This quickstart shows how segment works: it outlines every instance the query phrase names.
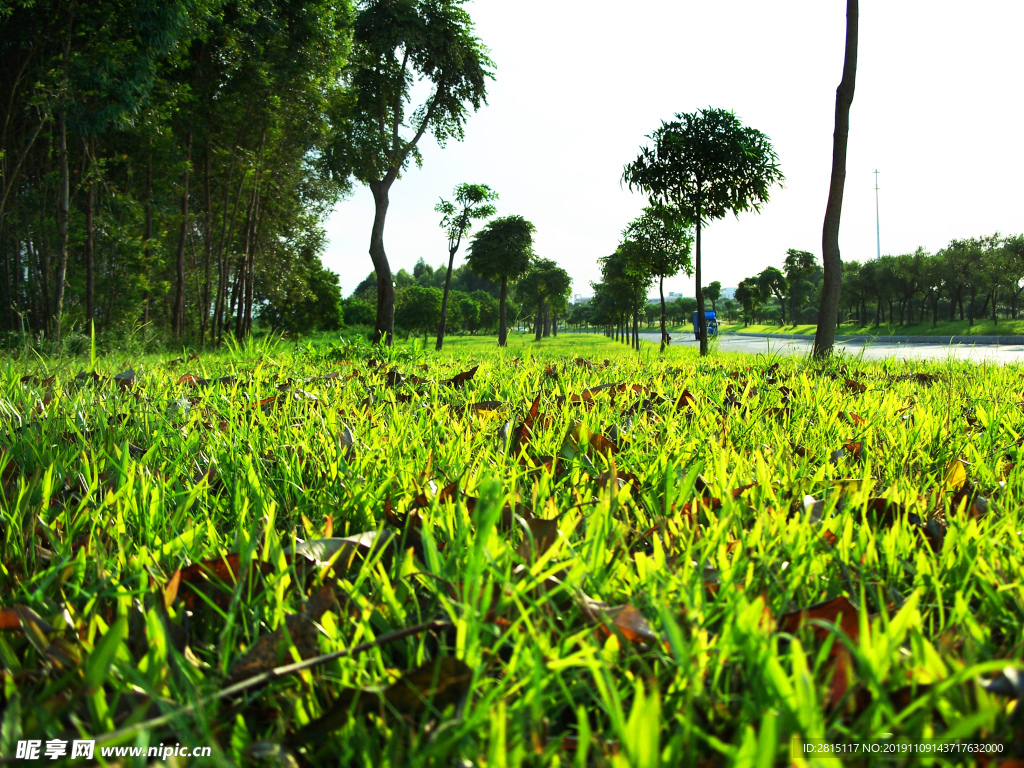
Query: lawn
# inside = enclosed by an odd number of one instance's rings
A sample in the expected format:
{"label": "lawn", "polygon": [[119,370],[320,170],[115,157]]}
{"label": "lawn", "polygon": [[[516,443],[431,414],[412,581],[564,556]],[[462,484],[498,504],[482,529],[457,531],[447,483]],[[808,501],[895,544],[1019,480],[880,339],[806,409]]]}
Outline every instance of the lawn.
{"label": "lawn", "polygon": [[[1016,467],[1024,430],[1019,367],[839,360],[822,365],[803,360],[733,355],[700,360],[688,349],[632,351],[603,337],[566,335],[536,343],[520,334],[501,352],[490,338],[452,338],[440,354],[406,342],[386,353],[328,339],[302,346],[257,342],[227,352],[132,360],[116,354],[90,360],[8,359],[4,370],[0,571],[0,657],[4,702],[0,755],[10,758],[18,740],[97,739],[100,746],[208,745],[217,764],[404,766],[672,766],[826,764],[801,751],[816,741],[918,743],[928,739],[1021,746],[1024,601],[1023,477]],[[935,758],[902,758],[892,764],[937,765]]]}

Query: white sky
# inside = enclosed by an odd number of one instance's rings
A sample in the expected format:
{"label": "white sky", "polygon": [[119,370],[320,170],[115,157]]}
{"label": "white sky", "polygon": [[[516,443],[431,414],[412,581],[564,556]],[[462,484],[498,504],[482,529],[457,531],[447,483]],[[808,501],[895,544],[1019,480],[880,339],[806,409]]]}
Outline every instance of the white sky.
{"label": "white sky", "polygon": [[[842,71],[846,3],[841,0],[633,0],[629,3],[558,0],[476,0],[467,7],[497,67],[486,106],[468,119],[465,141],[440,148],[431,140],[423,141],[424,166],[412,169],[392,187],[384,244],[393,270],[410,269],[420,257],[437,267],[447,261],[446,239],[433,208],[440,196],[450,197],[454,186],[462,182],[487,183],[499,193],[498,215],[521,214],[536,225],[535,251],[558,262],[574,277],[574,293],[591,296],[590,282],[599,279],[598,258],[614,251],[621,231],[647,202],[619,186],[622,170],[664,118],[710,106],[727,109],[771,138],[787,180],[761,212],[715,221],[702,232],[704,278],[730,287],[768,265],[780,266],[787,247],[821,253],[821,229],[830,176],[835,93]],[[840,244],[844,261],[874,258],[876,251],[874,168],[879,168],[882,253],[936,250],[953,238],[1024,231],[1024,69],[1020,33],[1024,25],[1022,0],[861,0],[858,68],[853,105]],[[329,218],[325,266],[339,273],[345,296],[373,269],[367,252],[374,209],[368,188],[360,187]],[[694,294],[693,279],[681,276],[666,282],[665,290]]]}

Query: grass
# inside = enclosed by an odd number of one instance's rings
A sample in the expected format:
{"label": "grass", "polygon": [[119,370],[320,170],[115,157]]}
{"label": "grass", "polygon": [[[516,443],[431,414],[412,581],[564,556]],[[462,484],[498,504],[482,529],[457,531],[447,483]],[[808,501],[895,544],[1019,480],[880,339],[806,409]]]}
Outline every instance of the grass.
{"label": "grass", "polygon": [[[972,327],[967,321],[941,322],[934,328],[931,323],[883,324],[876,328],[873,324],[862,326],[852,323],[842,325],[837,333],[852,335],[886,336],[891,335],[906,336],[910,335],[933,336],[1004,335],[1024,335],[1024,320],[1001,320],[995,324],[989,319],[976,321]],[[722,325],[722,331],[782,334],[791,335],[814,335],[817,326],[811,324],[798,324],[795,328],[788,324],[784,327],[773,325],[750,325],[745,327],[741,324]]]}
{"label": "grass", "polygon": [[[89,360],[8,359],[3,373],[0,537],[0,657],[4,702],[0,755],[10,757],[18,739],[97,738],[101,746],[209,745],[213,764],[409,766],[670,766],[820,764],[790,753],[792,740],[1021,740],[1020,674],[1024,617],[1023,477],[1015,467],[1024,427],[1019,367],[839,360],[828,363],[734,355],[700,360],[687,350],[633,352],[602,337],[567,335],[539,343],[520,335],[502,352],[487,338],[452,338],[440,354],[407,344],[371,362],[365,345],[257,343],[192,360],[99,358],[96,377],[75,378]],[[310,664],[286,674],[266,674],[302,658]],[[186,376],[230,379],[200,387]]]}

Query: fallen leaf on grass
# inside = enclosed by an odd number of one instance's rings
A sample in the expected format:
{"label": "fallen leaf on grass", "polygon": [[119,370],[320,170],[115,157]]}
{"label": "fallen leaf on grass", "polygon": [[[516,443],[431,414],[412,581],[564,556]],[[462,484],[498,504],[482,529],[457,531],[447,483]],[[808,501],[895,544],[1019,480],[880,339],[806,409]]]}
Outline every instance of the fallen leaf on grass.
{"label": "fallen leaf on grass", "polygon": [[957,491],[964,485],[967,480],[967,476],[965,463],[960,459],[954,459],[947,465],[944,477],[944,485],[948,490]]}
{"label": "fallen leaf on grass", "polygon": [[368,714],[375,699],[382,716],[395,714],[407,720],[417,719],[429,710],[440,712],[450,705],[456,704],[467,694],[474,672],[461,660],[451,657],[441,657],[404,674],[401,678],[381,691],[366,691],[359,689],[345,689],[322,716],[295,732],[288,740],[289,745],[300,746],[323,741],[330,733],[348,724],[353,714]]}
{"label": "fallen leaf on grass", "polygon": [[695,396],[687,389],[680,394],[676,402],[676,410],[682,410],[686,408],[692,409],[695,408],[696,402]]}
{"label": "fallen leaf on grass", "polygon": [[861,426],[867,423],[866,419],[851,411],[848,412],[840,411],[838,415],[842,418],[844,418],[855,426]]}
{"label": "fallen leaf on grass", "polygon": [[317,623],[325,612],[339,607],[333,585],[325,585],[306,601],[300,613],[287,615],[284,626],[271,633],[260,636],[252,646],[233,663],[229,671],[229,679],[234,683],[271,670],[288,660],[286,653],[287,645],[287,634],[301,659],[307,659],[319,654],[319,629]]}
{"label": "fallen leaf on grass", "polygon": [[129,369],[117,374],[113,377],[113,381],[122,389],[128,389],[132,388],[136,380],[136,375],[133,369]]}
{"label": "fallen leaf on grass", "polygon": [[612,607],[600,602],[589,600],[583,600],[581,606],[584,614],[589,621],[598,625],[598,632],[605,637],[610,637],[614,634],[619,634],[628,641],[634,643],[657,643],[661,640],[651,627],[641,612],[629,603]]}
{"label": "fallen leaf on grass", "polygon": [[613,456],[618,450],[616,444],[604,435],[597,433],[593,433],[589,435],[588,441],[591,448],[598,453],[605,456]]}
{"label": "fallen leaf on grass", "polygon": [[[815,620],[833,623],[856,645],[859,637],[859,612],[845,596],[839,596],[830,600],[813,605],[803,609],[786,613],[779,616],[776,627],[777,631],[795,634],[809,621]],[[837,637],[828,655],[834,669],[830,689],[829,702],[832,707],[836,706],[843,697],[852,681],[852,660],[848,650]],[[820,642],[829,637],[830,632],[823,627],[815,626],[813,632],[816,640]]]}
{"label": "fallen leaf on grass", "polygon": [[460,373],[449,379],[444,380],[440,382],[443,385],[452,386],[457,388],[462,387],[465,383],[473,378],[479,368],[479,364],[471,369],[462,373]]}
{"label": "fallen leaf on grass", "polygon": [[532,436],[534,424],[539,414],[539,407],[541,396],[542,395],[538,394],[532,404],[526,416],[521,423],[514,428],[512,434],[512,439],[510,447],[510,454],[514,456],[527,444]]}
{"label": "fallen leaf on grass", "polygon": [[387,545],[395,535],[391,530],[378,531],[373,530],[345,537],[329,537],[306,540],[297,540],[294,550],[286,551],[286,554],[304,558],[320,568],[333,562],[333,566],[336,571],[343,571],[364,560],[375,550]]}
{"label": "fallen leaf on grass", "polygon": [[[179,581],[189,589],[183,590],[179,589],[178,594],[189,609],[194,610],[204,604],[203,595],[223,610],[229,605],[233,588],[237,584],[242,571],[239,554],[235,553],[217,558],[208,559],[181,569]],[[258,570],[265,575],[272,570],[270,564],[265,562],[253,563],[251,570]]]}
{"label": "fallen leaf on grass", "polygon": [[532,517],[525,520],[528,529],[528,533],[524,531],[523,539],[516,551],[520,558],[529,562],[535,562],[552,546],[557,539],[559,534],[558,520],[548,520]]}
{"label": "fallen leaf on grass", "polygon": [[0,630],[11,631],[22,629],[28,632],[30,627],[43,634],[48,634],[57,631],[29,607],[19,604],[7,608],[0,609]]}
{"label": "fallen leaf on grass", "polygon": [[502,401],[489,400],[487,401],[481,401],[463,406],[459,409],[462,413],[469,412],[477,412],[498,411],[503,405]]}
{"label": "fallen leaf on grass", "polygon": [[867,391],[866,385],[851,378],[847,377],[844,381],[846,387],[856,393],[861,394]]}

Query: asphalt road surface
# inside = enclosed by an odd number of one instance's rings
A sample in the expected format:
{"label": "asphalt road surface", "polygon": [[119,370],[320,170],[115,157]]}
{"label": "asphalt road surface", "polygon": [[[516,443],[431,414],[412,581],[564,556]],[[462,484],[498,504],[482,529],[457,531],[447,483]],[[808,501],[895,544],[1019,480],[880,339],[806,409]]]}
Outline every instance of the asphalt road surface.
{"label": "asphalt road surface", "polygon": [[[901,343],[874,341],[836,341],[836,348],[844,351],[855,357],[861,356],[865,359],[883,359],[887,358],[944,360],[952,358],[977,362],[1024,363],[1024,345],[987,345],[920,343]],[[813,337],[759,337],[724,334],[718,339],[719,349],[724,352],[735,352],[805,356],[811,354]],[[692,333],[672,333],[672,345],[697,347]],[[647,333],[641,332],[640,339],[660,344],[660,332]]]}

